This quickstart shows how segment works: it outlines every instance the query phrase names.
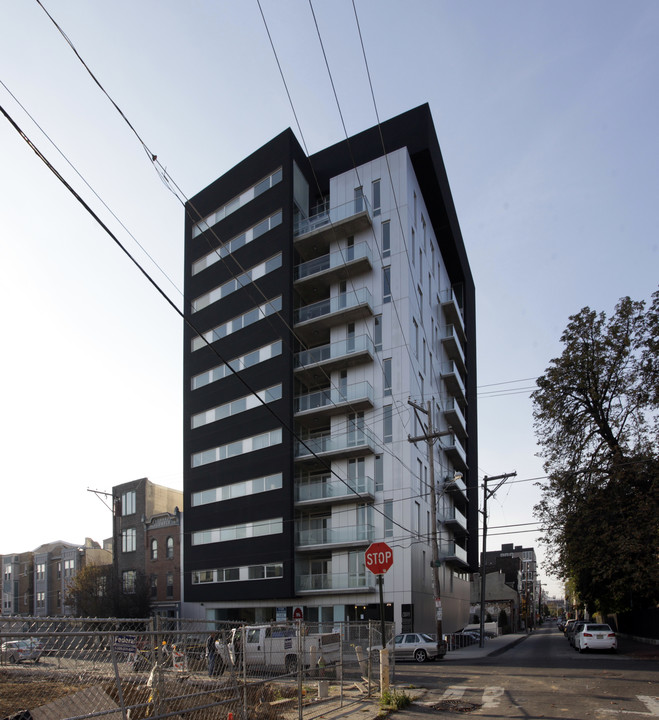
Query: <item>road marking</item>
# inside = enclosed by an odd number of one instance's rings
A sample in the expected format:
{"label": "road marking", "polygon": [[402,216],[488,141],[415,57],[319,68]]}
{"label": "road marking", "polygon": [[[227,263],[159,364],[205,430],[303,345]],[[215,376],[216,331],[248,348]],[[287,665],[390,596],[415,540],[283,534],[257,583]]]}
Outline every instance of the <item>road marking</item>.
{"label": "road marking", "polygon": [[497,686],[486,687],[483,693],[482,704],[482,708],[494,708],[499,706],[500,702],[500,698],[504,693],[504,688]]}
{"label": "road marking", "polygon": [[653,696],[639,696],[636,698],[647,707],[647,712],[612,709],[600,709],[600,712],[612,714],[628,714],[645,716],[650,717],[659,717],[659,697]]}
{"label": "road marking", "polygon": [[443,697],[442,695],[442,700],[455,699],[459,699],[463,697],[465,691],[469,689],[469,686],[449,686],[445,691]]}

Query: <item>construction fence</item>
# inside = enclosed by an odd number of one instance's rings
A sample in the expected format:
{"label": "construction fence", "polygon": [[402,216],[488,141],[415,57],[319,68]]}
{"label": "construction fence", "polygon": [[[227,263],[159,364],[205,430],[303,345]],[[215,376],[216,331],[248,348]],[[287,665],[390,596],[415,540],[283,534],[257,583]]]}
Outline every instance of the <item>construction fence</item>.
{"label": "construction fence", "polygon": [[[380,681],[379,650],[383,645],[381,622],[317,624],[299,622],[249,626],[200,620],[154,618],[144,619],[0,618],[0,720],[80,720],[93,717],[102,720],[134,720],[168,718],[190,720],[310,720],[326,712],[328,704],[342,707],[347,697],[377,695]],[[389,642],[395,633],[393,623],[385,623],[385,643]],[[389,680],[394,681],[395,665],[392,652]]]}

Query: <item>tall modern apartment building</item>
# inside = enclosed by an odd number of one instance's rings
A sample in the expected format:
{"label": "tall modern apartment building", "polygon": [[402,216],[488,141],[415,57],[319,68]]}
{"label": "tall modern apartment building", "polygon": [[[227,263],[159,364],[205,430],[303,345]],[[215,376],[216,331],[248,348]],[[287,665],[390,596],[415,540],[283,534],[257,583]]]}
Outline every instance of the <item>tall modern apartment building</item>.
{"label": "tall modern apartment building", "polygon": [[[307,157],[290,129],[280,134],[192,198],[186,206],[185,250],[184,425],[184,600],[211,618],[261,621],[296,616],[326,622],[376,618],[379,611],[376,577],[364,567],[364,552],[372,541],[386,541],[395,553],[393,566],[384,577],[385,614],[400,629],[435,630],[432,539],[437,538],[443,621],[447,632],[469,619],[469,571],[478,565],[475,303],[474,286],[430,110],[426,104]],[[430,490],[433,467],[436,484],[437,532],[433,533]],[[420,438],[429,423],[440,436],[431,444]]]}

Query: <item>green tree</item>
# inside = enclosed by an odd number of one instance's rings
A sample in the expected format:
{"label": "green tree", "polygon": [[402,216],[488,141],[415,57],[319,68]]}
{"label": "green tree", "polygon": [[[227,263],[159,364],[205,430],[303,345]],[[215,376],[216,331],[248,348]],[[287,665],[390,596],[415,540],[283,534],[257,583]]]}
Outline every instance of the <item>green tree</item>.
{"label": "green tree", "polygon": [[70,607],[77,616],[84,617],[109,617],[114,615],[113,580],[112,565],[101,565],[89,564],[79,571],[68,586],[65,598],[65,604]]}
{"label": "green tree", "polygon": [[125,592],[120,579],[116,575],[113,565],[99,565],[89,564],[79,571],[68,586],[64,603],[71,608],[78,617],[101,617],[144,618],[149,616],[151,610],[150,585],[144,573],[138,573],[131,592]]}
{"label": "green tree", "polygon": [[615,611],[656,601],[659,585],[659,565],[657,555],[659,544],[659,460],[657,443],[659,304],[659,290],[646,313],[645,302],[622,298],[610,318],[585,308],[571,318],[561,338],[563,350],[537,381],[537,389],[533,394],[535,428],[549,478],[534,512],[544,527],[544,540],[551,550],[548,570],[573,582],[576,593],[589,610]]}

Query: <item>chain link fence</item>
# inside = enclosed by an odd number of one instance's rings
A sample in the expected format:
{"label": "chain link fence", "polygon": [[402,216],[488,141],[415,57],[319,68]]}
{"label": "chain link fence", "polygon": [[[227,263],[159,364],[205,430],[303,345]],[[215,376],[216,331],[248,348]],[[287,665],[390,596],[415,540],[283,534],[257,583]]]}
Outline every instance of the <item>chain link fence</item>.
{"label": "chain link fence", "polygon": [[[379,649],[382,645],[381,623],[338,623],[317,625],[306,623],[277,623],[247,626],[227,623],[159,618],[142,619],[0,618],[0,720],[79,720],[86,718],[133,720],[168,718],[192,720],[310,720],[326,711],[329,704],[341,707],[348,696],[368,697],[379,690]],[[385,624],[385,643],[394,636],[393,622]],[[392,657],[391,678],[395,668]]]}

